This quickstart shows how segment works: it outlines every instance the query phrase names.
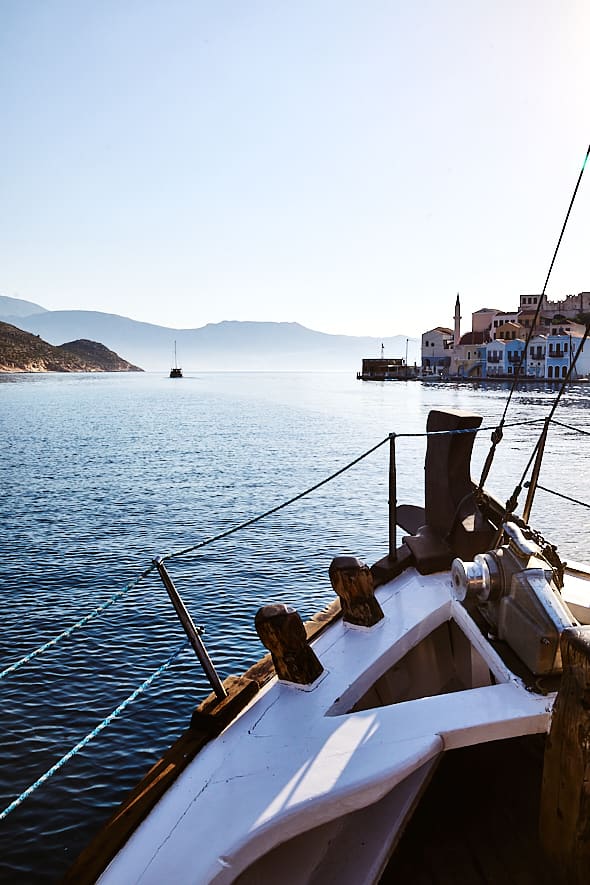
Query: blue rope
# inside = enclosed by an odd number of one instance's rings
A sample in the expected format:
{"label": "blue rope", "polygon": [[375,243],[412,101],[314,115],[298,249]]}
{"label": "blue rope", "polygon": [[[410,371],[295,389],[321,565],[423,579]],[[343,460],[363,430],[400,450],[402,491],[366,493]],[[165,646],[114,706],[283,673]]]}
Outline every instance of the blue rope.
{"label": "blue rope", "polygon": [[0,822],[4,819],[74,756],[113,721],[131,703],[160,675],[170,666],[187,645],[188,640],[184,640],[166,661],[108,716],[37,780],[23,792],[0,813]]}
{"label": "blue rope", "polygon": [[0,672],[0,679],[15,671],[45,651],[73,633],[76,630],[82,627],[129,591],[134,588],[155,568],[151,564],[138,578],[130,582],[121,590],[112,595],[109,599],[97,607],[87,615],[55,637]]}

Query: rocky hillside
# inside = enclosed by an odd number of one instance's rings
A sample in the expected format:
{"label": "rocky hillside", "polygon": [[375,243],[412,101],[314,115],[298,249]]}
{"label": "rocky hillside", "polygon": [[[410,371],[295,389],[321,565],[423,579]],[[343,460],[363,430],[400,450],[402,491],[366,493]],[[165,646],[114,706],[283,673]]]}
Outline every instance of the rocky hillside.
{"label": "rocky hillside", "polygon": [[38,336],[24,331],[12,325],[0,321],[0,372],[117,372],[142,371],[142,369],[129,363],[101,344],[90,340],[79,340],[56,346],[47,343]]}

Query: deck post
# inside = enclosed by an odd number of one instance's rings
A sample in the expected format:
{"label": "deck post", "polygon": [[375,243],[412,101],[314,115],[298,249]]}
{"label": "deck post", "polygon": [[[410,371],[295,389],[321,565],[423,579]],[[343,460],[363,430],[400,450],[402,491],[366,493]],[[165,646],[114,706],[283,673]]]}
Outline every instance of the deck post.
{"label": "deck post", "polygon": [[560,637],[563,668],[561,684],[554,707],[550,733],[547,738],[544,763],[540,821],[541,841],[552,869],[553,881],[577,885],[585,885],[589,881],[590,859],[590,627],[567,628]]}
{"label": "deck post", "polygon": [[301,685],[309,685],[315,681],[323,671],[323,666],[308,643],[305,627],[299,613],[290,606],[283,604],[273,604],[260,608],[255,617],[255,627],[259,637],[265,647],[270,651],[277,676],[282,680]]}
{"label": "deck post", "polygon": [[355,557],[349,556],[338,556],[333,559],[329,569],[329,575],[334,590],[340,599],[344,620],[348,623],[359,626],[372,627],[384,617],[383,612],[374,594],[374,586],[373,577],[368,566]]}
{"label": "deck post", "polygon": [[397,488],[396,465],[395,433],[391,433],[389,438],[390,440],[388,486],[389,495],[388,499],[389,511],[388,541],[389,543],[389,559],[394,563],[397,557]]}

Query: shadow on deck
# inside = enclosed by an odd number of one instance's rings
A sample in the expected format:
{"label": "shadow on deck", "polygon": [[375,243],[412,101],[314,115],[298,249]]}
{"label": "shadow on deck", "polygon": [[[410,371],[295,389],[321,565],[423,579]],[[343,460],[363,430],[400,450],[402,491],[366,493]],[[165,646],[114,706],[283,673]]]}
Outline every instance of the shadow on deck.
{"label": "shadow on deck", "polygon": [[452,751],[444,756],[423,798],[380,881],[380,885],[407,883],[415,885],[551,885],[544,861],[539,838],[539,806],[543,767],[544,735],[534,735]]}

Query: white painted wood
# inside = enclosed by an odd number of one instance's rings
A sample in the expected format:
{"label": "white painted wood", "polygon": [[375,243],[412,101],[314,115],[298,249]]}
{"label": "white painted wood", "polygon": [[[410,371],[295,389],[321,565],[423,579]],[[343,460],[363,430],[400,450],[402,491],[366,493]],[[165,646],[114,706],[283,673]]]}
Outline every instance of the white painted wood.
{"label": "white painted wood", "polygon": [[237,878],[235,885],[268,885],[277,881],[284,885],[300,885],[303,881],[313,885],[333,883],[340,885],[354,885],[377,881],[388,861],[401,829],[413,810],[415,802],[428,782],[438,760],[433,759],[413,773],[380,801],[307,832],[280,845],[262,857]]}
{"label": "white painted wood", "polygon": [[[254,861],[289,840],[299,838],[309,832],[337,821],[390,798],[393,817],[403,819],[405,803],[412,802],[421,778],[409,779],[448,749],[547,729],[553,700],[527,691],[491,648],[461,605],[451,600],[449,572],[425,577],[410,569],[377,593],[386,618],[370,630],[352,630],[339,620],[313,643],[327,675],[306,692],[273,680],[219,738],[207,745],[176,781],[101,877],[103,885],[217,883],[230,883]],[[433,631],[452,617],[471,642],[482,672],[482,659],[492,672],[498,684],[347,713],[377,679]]]}
{"label": "white painted wood", "polygon": [[584,566],[576,565],[570,570],[566,570],[564,581],[564,587],[562,593],[563,598],[573,615],[581,624],[590,625],[590,575]]}

